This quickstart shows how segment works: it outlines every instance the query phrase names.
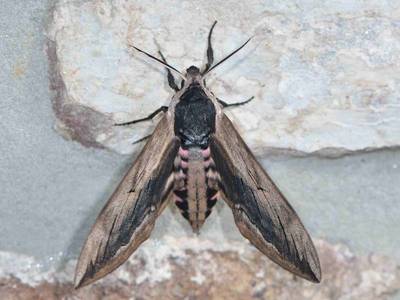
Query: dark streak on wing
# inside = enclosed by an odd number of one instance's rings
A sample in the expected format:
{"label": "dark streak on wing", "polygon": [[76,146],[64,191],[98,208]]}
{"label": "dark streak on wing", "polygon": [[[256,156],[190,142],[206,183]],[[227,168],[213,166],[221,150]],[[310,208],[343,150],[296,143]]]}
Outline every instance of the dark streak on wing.
{"label": "dark streak on wing", "polygon": [[80,287],[95,281],[117,268],[133,253],[140,244],[148,238],[158,216],[164,207],[165,202],[171,193],[173,183],[168,181],[173,169],[173,162],[180,144],[173,132],[172,122],[168,119],[168,115],[164,115],[157,126],[153,134],[124,178],[99,215],[90,233],[82,250],[78,263],[75,276],[75,286]]}
{"label": "dark streak on wing", "polygon": [[[109,232],[106,244],[105,249],[108,249],[110,244],[110,239],[111,241],[112,234],[114,230],[115,225],[117,218],[117,214],[114,218],[114,220],[110,229]],[[96,261],[98,260],[96,257]]]}
{"label": "dark streak on wing", "polygon": [[232,208],[237,226],[243,235],[248,239],[262,252],[279,265],[293,273],[314,282],[319,282],[321,278],[321,271],[318,256],[313,243],[296,213],[279,190],[256,160],[227,117],[223,115],[217,121],[216,133],[211,139],[210,145],[211,153],[221,178],[221,187],[225,200]]}

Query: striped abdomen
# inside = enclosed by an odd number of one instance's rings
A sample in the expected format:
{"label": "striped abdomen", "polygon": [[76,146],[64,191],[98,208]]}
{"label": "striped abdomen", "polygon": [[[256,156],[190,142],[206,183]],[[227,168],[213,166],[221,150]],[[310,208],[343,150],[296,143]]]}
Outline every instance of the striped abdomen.
{"label": "striped abdomen", "polygon": [[198,233],[206,218],[210,215],[212,207],[215,205],[218,195],[218,175],[215,170],[215,166],[210,156],[210,148],[204,149],[193,147],[188,149],[180,148],[174,163],[175,185],[174,184],[175,202],[182,214],[189,222],[194,232]]}

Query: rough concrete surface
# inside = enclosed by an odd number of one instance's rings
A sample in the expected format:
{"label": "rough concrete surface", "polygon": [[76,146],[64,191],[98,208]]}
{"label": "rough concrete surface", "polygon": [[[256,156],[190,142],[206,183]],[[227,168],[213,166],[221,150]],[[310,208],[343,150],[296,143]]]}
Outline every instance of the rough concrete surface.
{"label": "rough concrete surface", "polygon": [[[261,299],[285,299],[290,291],[308,299],[364,299],[365,295],[381,299],[400,299],[398,283],[400,210],[400,151],[394,149],[362,153],[360,144],[375,138],[374,134],[347,140],[348,146],[356,145],[360,153],[333,159],[311,156],[301,158],[285,155],[263,156],[263,164],[295,208],[313,237],[324,240],[317,243],[325,269],[323,284],[316,286],[297,280],[270,264],[246,243],[238,233],[229,210],[223,203],[219,203],[197,239],[193,236],[188,225],[173,208],[167,209],[158,222],[151,238],[122,269],[93,287],[77,292],[70,292],[74,264],[88,230],[135,155],[122,156],[110,151],[88,147],[60,136],[60,121],[53,109],[55,93],[48,88],[53,85],[48,75],[54,76],[49,61],[47,36],[49,23],[53,24],[54,1],[0,1],[0,96],[0,188],[0,299],[7,299],[113,299],[134,298],[155,299],[162,291],[169,290],[168,297],[202,299],[228,295],[235,299],[223,275],[210,273],[206,267],[201,274],[194,273],[198,268],[209,265],[235,276],[231,286],[243,285],[242,294]],[[373,32],[396,34],[396,2],[380,1],[339,1],[334,5],[321,1],[329,10],[311,8],[313,1],[268,1],[266,10],[286,20],[289,12],[296,7],[306,15],[336,15],[345,14],[347,22],[353,23],[348,16],[357,13],[358,19],[367,17]],[[258,64],[245,52],[239,59],[239,65],[230,65],[220,69],[221,75],[232,69],[229,76],[213,78],[215,90],[230,99],[240,91],[223,91],[222,77],[233,88],[245,66],[250,75]],[[216,43],[219,57],[247,36],[235,35],[235,26],[226,18],[221,18]],[[204,46],[197,48],[187,57],[170,50],[196,38],[189,35],[179,35],[179,44],[165,43],[166,51],[175,65],[183,67],[202,58]],[[167,102],[169,93],[161,70],[149,68],[143,76],[157,80],[157,96]],[[390,61],[394,62],[389,68],[396,70],[396,42],[393,49],[386,45],[387,55],[382,53],[383,61],[369,61],[368,68]],[[207,28],[215,16],[211,15],[209,19],[204,18],[198,38],[203,41]],[[254,113],[258,108],[250,106],[243,111],[232,111],[237,122],[241,114]],[[136,117],[133,104],[126,114],[121,107],[121,119]],[[143,44],[154,47],[150,30],[142,37]],[[272,31],[283,30],[279,38],[286,39],[285,22]],[[151,282],[149,278],[164,278],[168,272],[173,280]],[[140,58],[131,62],[140,69],[146,62]],[[137,133],[132,129],[121,135],[133,139]],[[390,72],[382,71],[382,80],[391,80]],[[370,51],[375,43],[391,43],[389,39],[372,41]],[[174,260],[174,252],[179,252],[184,262]],[[272,48],[277,34],[271,34],[269,44]],[[155,38],[162,40],[167,34],[160,32]],[[107,105],[120,105],[115,97]],[[398,101],[392,89],[395,84],[386,89]],[[245,97],[252,92],[243,89],[240,95]],[[63,132],[73,138],[69,126]],[[362,35],[357,35],[361,44],[365,42]],[[361,56],[364,60],[380,55]],[[76,5],[93,1],[75,1]],[[371,91],[383,91],[376,88],[373,83]],[[213,245],[204,250],[203,243]],[[258,272],[265,264],[265,273]],[[189,250],[185,243],[194,244]],[[278,56],[278,48],[271,55]],[[128,91],[136,86],[128,84]],[[143,131],[152,130],[144,125]],[[351,87],[338,85],[338,89]],[[343,26],[343,38],[347,34]],[[185,5],[192,7],[188,0]],[[245,138],[252,140],[251,134]]]}

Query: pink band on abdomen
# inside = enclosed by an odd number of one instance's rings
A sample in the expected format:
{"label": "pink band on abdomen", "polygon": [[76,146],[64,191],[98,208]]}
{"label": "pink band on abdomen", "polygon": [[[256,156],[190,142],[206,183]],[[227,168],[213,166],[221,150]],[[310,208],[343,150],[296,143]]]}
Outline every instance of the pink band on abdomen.
{"label": "pink band on abdomen", "polygon": [[189,151],[184,149],[181,147],[179,149],[179,155],[181,158],[188,159],[189,155]]}
{"label": "pink band on abdomen", "polygon": [[203,158],[207,159],[210,155],[211,151],[210,153],[210,149],[209,147],[203,150],[202,151]]}

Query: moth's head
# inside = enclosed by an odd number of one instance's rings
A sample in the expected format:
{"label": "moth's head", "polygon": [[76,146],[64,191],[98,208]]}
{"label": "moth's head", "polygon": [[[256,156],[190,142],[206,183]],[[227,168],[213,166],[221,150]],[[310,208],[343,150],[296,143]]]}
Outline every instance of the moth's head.
{"label": "moth's head", "polygon": [[187,77],[191,76],[196,77],[194,76],[200,75],[200,71],[197,67],[192,65],[192,66],[189,67],[186,71]]}
{"label": "moth's head", "polygon": [[199,68],[193,65],[186,69],[186,79],[190,82],[196,81],[200,81],[202,77],[202,75]]}
{"label": "moth's head", "polygon": [[203,77],[199,68],[193,65],[186,69],[186,73],[185,76],[187,84],[199,83],[202,82],[202,77]]}

